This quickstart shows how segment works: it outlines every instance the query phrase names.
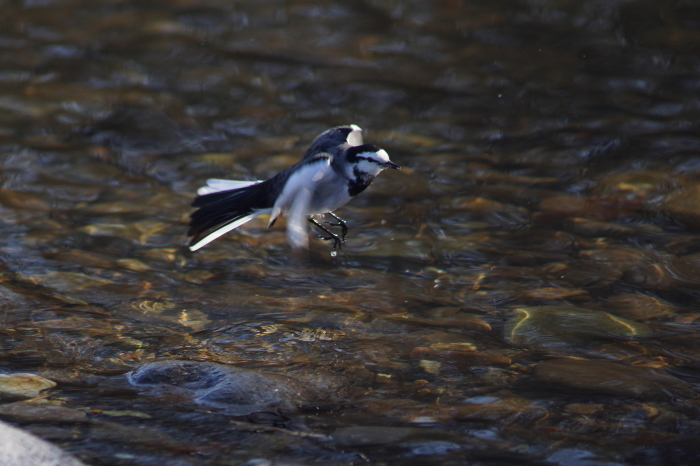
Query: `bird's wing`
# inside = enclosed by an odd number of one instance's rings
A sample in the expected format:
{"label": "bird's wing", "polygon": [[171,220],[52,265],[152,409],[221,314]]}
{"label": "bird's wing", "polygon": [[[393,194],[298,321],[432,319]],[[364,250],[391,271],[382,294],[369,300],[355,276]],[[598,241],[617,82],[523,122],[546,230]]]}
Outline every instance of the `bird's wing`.
{"label": "bird's wing", "polygon": [[321,180],[332,172],[331,163],[332,158],[329,154],[321,153],[305,162],[289,176],[281,193],[274,204],[270,218],[270,226],[282,212],[287,212],[287,240],[294,248],[308,248],[307,220],[310,214],[310,207],[314,191]]}
{"label": "bird's wing", "polygon": [[354,125],[350,125],[351,130],[346,139],[347,143],[351,146],[358,146],[363,144],[362,130],[359,126],[352,124]]}
{"label": "bird's wing", "polygon": [[197,195],[203,195],[228,190],[244,188],[262,181],[246,181],[238,180],[216,179],[208,179],[205,186],[202,187],[197,190]]}

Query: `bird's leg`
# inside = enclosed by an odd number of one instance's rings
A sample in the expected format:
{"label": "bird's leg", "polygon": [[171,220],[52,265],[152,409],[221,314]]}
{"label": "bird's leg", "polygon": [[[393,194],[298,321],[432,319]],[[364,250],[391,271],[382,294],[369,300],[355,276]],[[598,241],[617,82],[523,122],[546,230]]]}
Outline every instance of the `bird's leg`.
{"label": "bird's leg", "polygon": [[345,221],[332,212],[328,212],[328,214],[338,221],[338,223],[328,223],[332,226],[340,226],[341,228],[341,238],[342,242],[345,242],[348,231],[348,228]]}
{"label": "bird's leg", "polygon": [[341,249],[343,240],[336,234],[332,232],[326,228],[313,218],[309,218],[308,221],[317,227],[324,232],[330,236],[325,236],[319,235],[320,238],[324,240],[334,240],[334,249]]}

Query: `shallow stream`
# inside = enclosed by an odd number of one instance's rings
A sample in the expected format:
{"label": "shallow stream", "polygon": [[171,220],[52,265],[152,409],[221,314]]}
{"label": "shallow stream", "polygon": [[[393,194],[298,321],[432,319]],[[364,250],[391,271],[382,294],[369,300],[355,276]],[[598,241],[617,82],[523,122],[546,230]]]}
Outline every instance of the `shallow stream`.
{"label": "shallow stream", "polygon": [[[235,1],[0,0],[0,373],[35,373],[58,384],[30,400],[0,398],[0,417],[53,442],[90,465],[543,465],[582,466],[696,464],[700,461],[700,184],[700,6],[692,1],[593,0],[399,1]],[[185,234],[194,194],[207,178],[265,179],[298,160],[314,137],[331,126],[351,123],[363,127],[366,141],[382,146],[404,170],[384,172],[368,190],[337,212],[351,226],[347,243],[335,257],[329,243],[312,238],[308,254],[291,254],[282,221],[268,231],[265,219],[249,223],[197,252],[187,251]],[[217,363],[262,374],[296,394],[261,411],[226,407],[232,399],[207,398],[211,384],[171,387],[136,383],[132,370],[160,360]]]}

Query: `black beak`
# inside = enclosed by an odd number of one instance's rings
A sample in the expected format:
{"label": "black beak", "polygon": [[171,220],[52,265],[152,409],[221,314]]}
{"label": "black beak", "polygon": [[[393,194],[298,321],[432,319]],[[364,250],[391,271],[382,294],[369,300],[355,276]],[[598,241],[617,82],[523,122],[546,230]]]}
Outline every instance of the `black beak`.
{"label": "black beak", "polygon": [[394,163],[390,161],[388,161],[383,164],[386,168],[387,167],[395,169],[401,169],[401,167]]}

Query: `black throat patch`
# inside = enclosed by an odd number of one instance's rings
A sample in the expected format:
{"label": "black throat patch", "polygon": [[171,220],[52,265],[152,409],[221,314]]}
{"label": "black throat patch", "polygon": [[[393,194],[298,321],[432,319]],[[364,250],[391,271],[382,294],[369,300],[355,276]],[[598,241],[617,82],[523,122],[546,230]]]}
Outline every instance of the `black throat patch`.
{"label": "black throat patch", "polygon": [[349,195],[353,197],[357,195],[363,191],[371,184],[375,177],[366,173],[362,173],[357,170],[357,168],[353,169],[354,180],[349,180],[348,191]]}

